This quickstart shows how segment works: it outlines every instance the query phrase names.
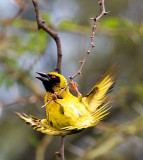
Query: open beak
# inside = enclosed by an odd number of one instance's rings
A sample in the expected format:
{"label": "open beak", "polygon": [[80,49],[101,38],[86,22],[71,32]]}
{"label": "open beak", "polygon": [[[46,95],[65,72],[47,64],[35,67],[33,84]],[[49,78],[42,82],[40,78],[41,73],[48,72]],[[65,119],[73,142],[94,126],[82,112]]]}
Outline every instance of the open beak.
{"label": "open beak", "polygon": [[41,76],[42,77],[35,77],[38,79],[42,81],[43,82],[47,82],[45,81],[49,82],[50,77],[45,73],[39,72],[35,72]]}

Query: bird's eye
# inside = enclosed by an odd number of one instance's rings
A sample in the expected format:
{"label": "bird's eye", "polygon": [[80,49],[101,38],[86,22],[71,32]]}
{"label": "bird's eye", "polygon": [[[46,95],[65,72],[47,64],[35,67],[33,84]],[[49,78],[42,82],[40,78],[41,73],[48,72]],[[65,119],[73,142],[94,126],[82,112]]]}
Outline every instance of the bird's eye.
{"label": "bird's eye", "polygon": [[51,78],[55,78],[55,76],[51,76]]}

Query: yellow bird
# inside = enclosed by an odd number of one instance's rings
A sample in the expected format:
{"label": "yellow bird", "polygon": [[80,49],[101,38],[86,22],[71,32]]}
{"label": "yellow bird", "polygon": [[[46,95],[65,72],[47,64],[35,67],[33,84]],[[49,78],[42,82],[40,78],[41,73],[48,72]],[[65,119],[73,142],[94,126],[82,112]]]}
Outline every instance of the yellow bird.
{"label": "yellow bird", "polygon": [[62,136],[76,133],[81,131],[86,128],[94,126],[108,114],[109,107],[109,103],[107,99],[107,93],[110,92],[114,85],[115,81],[116,74],[115,73],[115,67],[111,67],[104,75],[101,79],[97,81],[97,82],[91,91],[84,97],[79,93],[77,88],[75,82],[71,82],[71,87],[78,93],[78,97],[73,96],[69,91],[69,87],[68,87],[59,95],[60,92],[65,88],[67,84],[67,80],[61,75],[57,73],[53,72],[47,73],[49,74],[38,72],[37,73],[41,76],[39,77],[35,77],[42,81],[44,86],[46,90],[45,103],[46,104],[51,98],[52,100],[49,104],[45,105],[46,109],[46,111],[47,119],[39,119],[33,116],[28,116],[25,114],[23,114],[16,112],[18,116],[22,119],[34,129],[43,133],[51,135],[57,135]]}

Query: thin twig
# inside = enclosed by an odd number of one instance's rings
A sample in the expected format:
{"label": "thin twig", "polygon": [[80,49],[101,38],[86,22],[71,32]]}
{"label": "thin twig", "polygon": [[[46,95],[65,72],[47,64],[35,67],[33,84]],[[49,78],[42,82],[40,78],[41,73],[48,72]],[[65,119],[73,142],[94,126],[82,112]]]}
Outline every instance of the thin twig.
{"label": "thin twig", "polygon": [[61,160],[65,160],[64,155],[64,146],[65,136],[62,136],[61,138],[61,142],[60,151],[55,153],[56,155],[56,160],[57,158],[57,157],[61,157]]}
{"label": "thin twig", "polygon": [[57,57],[58,55],[57,63],[57,67],[55,69],[58,73],[62,74],[61,64],[62,60],[62,52],[60,39],[57,33],[56,33],[48,27],[45,25],[45,22],[42,18],[40,13],[39,8],[38,0],[32,0],[34,7],[36,15],[37,22],[38,28],[38,29],[42,29],[46,32],[55,40],[57,47]]}
{"label": "thin twig", "polygon": [[[42,29],[48,33],[55,41],[57,46],[57,57],[58,55],[57,62],[57,67],[54,69],[59,72],[58,73],[62,74],[61,64],[62,60],[62,52],[60,39],[57,33],[56,33],[49,28],[45,25],[45,21],[42,19],[39,9],[38,1],[36,0],[32,0],[35,10],[36,16],[37,21],[38,29]],[[61,158],[61,160],[64,160],[64,138],[65,138],[63,135],[61,142],[60,154],[59,155]],[[52,100],[48,102],[49,104]]]}
{"label": "thin twig", "polygon": [[99,3],[101,11],[100,15],[99,16],[94,18],[89,18],[94,21],[93,27],[92,28],[91,41],[90,46],[85,56],[82,61],[78,61],[82,64],[81,65],[79,69],[74,75],[69,77],[71,81],[72,80],[78,75],[81,75],[81,72],[85,62],[87,59],[87,58],[91,51],[94,46],[95,48],[94,41],[95,34],[97,23],[102,16],[107,14],[110,13],[105,11],[105,7],[104,0],[101,0]]}
{"label": "thin twig", "polygon": [[60,148],[61,154],[61,160],[64,160],[64,144],[65,136],[62,136],[61,139],[61,150]]}

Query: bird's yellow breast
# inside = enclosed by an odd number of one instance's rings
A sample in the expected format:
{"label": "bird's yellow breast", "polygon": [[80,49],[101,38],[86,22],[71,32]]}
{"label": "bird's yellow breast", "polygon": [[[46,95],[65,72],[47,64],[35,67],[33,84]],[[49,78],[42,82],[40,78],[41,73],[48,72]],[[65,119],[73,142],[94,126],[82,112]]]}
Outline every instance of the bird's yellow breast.
{"label": "bird's yellow breast", "polygon": [[67,92],[63,99],[57,99],[58,102],[63,105],[63,107],[53,101],[51,101],[49,105],[47,105],[46,109],[47,119],[50,125],[54,126],[56,128],[61,128],[69,126],[74,126],[79,119],[86,116],[88,117],[89,116],[91,117],[90,113],[87,110],[83,104],[79,101],[77,97],[74,96]]}

